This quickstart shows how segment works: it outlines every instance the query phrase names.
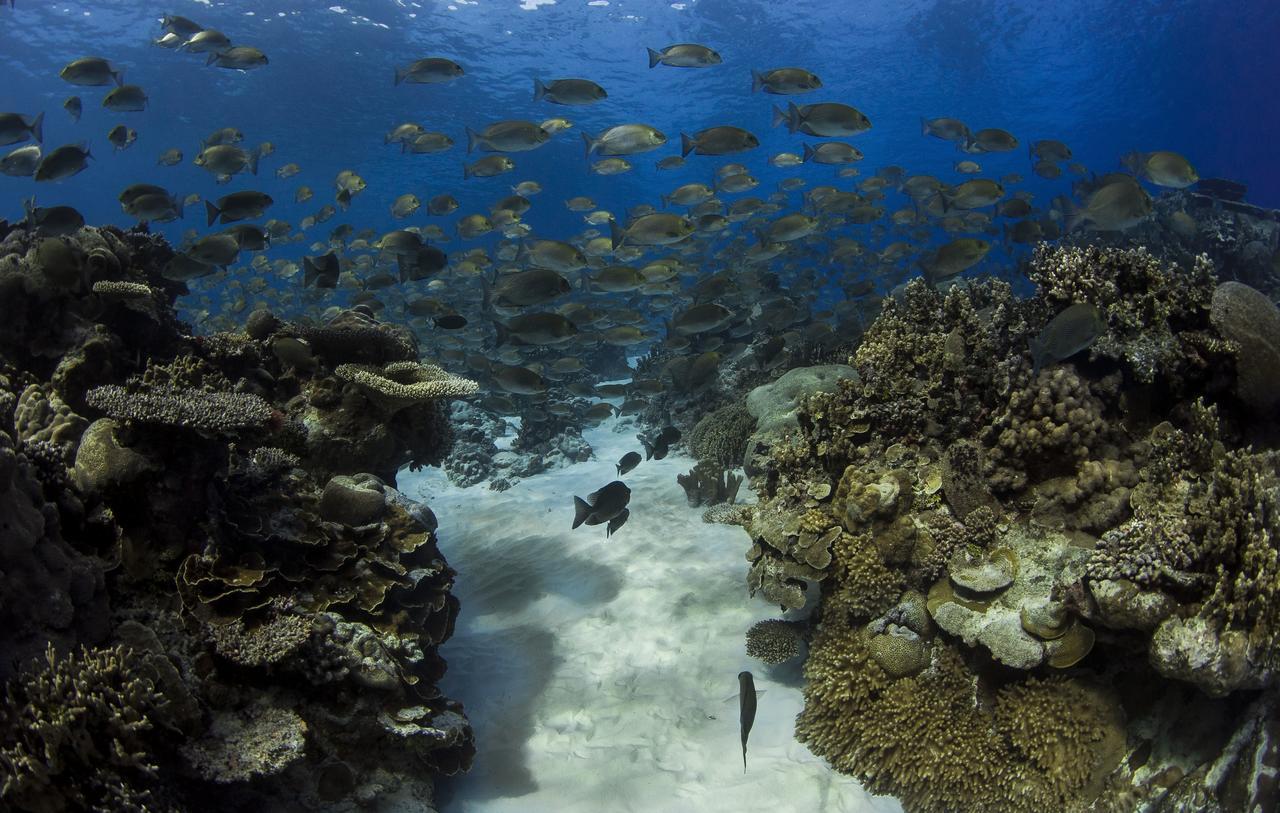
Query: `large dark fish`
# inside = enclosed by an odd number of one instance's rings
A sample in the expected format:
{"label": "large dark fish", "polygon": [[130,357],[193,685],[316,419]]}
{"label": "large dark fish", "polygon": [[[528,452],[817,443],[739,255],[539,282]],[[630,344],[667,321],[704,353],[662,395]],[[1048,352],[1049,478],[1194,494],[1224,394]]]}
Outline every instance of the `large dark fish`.
{"label": "large dark fish", "polygon": [[740,707],[740,734],[742,749],[744,769],[744,775],[746,772],[746,753],[748,737],[756,715],[757,700],[752,672],[743,671],[738,674],[740,689],[739,695]]}
{"label": "large dark fish", "polygon": [[1038,335],[1029,341],[1033,359],[1033,376],[1047,365],[1061,361],[1091,346],[1096,339],[1107,331],[1106,318],[1096,306],[1078,303],[1067,307],[1053,318]]}
{"label": "large dark fish", "polygon": [[[624,513],[630,497],[630,489],[620,481],[613,481],[596,492],[589,494],[587,500],[574,496],[575,517],[571,528],[575,529],[584,523],[588,525],[598,525],[608,522],[610,526],[607,532],[609,534],[624,522],[626,517]],[[622,515],[616,525],[610,521]]]}

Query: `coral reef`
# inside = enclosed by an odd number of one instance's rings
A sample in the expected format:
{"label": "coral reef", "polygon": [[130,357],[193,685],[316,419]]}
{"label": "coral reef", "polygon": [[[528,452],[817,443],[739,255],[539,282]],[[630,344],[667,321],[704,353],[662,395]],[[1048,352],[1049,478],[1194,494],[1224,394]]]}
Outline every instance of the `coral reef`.
{"label": "coral reef", "polygon": [[726,469],[738,468],[742,463],[750,437],[755,430],[756,420],[745,405],[733,404],[709,413],[699,420],[687,437],[689,453],[699,461],[710,461]]}
{"label": "coral reef", "polygon": [[[1020,300],[1003,281],[972,280],[939,293],[916,280],[886,301],[852,356],[856,377],[796,402],[793,430],[763,446],[747,470],[760,501],[741,517],[749,538],[747,590],[785,609],[809,608],[805,702],[796,733],[814,752],[866,782],[871,791],[897,795],[908,811],[1231,809],[1241,786],[1220,781],[1222,774],[1249,775],[1245,761],[1265,747],[1245,718],[1254,691],[1270,698],[1276,682],[1276,585],[1280,583],[1280,437],[1269,420],[1275,376],[1266,374],[1274,346],[1274,306],[1254,290],[1218,285],[1211,260],[1189,252],[1156,254],[1113,240],[1113,246],[1040,246],[1024,268],[1037,293]],[[1050,320],[1072,303],[1094,306],[1103,332],[1075,354],[1034,370],[1029,347]],[[1172,747],[1124,760],[1130,744],[1177,725],[1182,713],[1214,721]]]}
{"label": "coral reef", "polygon": [[467,770],[475,751],[462,707],[437,688],[446,665],[437,648],[450,637],[459,607],[431,512],[395,491],[399,468],[437,463],[449,453],[449,400],[475,392],[475,384],[420,360],[413,334],[382,322],[366,307],[338,311],[321,324],[286,322],[261,309],[250,313],[245,330],[194,336],[174,317],[173,302],[186,288],[160,273],[173,254],[163,240],[140,231],[85,227],[70,237],[40,239],[21,227],[0,234],[0,283],[7,319],[0,326],[0,510],[7,522],[0,549],[4,658],[0,675],[7,683],[0,761],[7,767],[0,802],[6,809],[331,809],[335,803],[373,805],[390,795],[430,802],[432,777]]}

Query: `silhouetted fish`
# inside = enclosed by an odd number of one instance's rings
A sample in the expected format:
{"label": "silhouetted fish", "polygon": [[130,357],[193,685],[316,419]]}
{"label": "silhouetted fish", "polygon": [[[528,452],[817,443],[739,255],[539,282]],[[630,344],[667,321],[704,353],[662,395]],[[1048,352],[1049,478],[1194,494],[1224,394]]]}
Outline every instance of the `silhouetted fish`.
{"label": "silhouetted fish", "polygon": [[746,753],[748,737],[755,718],[757,701],[752,672],[743,671],[738,674],[740,689],[739,695],[740,709],[740,734],[742,749],[744,769],[744,775],[746,772]]}

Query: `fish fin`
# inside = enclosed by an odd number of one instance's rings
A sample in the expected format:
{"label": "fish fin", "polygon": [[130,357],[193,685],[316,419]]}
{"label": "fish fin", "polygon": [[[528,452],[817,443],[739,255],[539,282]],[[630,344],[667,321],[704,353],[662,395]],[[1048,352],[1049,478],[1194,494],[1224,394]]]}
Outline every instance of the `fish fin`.
{"label": "fish fin", "polygon": [[651,443],[640,437],[640,441],[645,451],[645,459],[650,461],[653,457],[654,448]]}
{"label": "fish fin", "polygon": [[794,134],[801,124],[801,114],[797,105],[793,102],[788,102],[787,115],[787,125],[789,133]]}
{"label": "fish fin", "polygon": [[595,151],[598,147],[598,141],[589,135],[586,131],[582,131],[581,136],[584,142],[584,156],[588,161],[593,151]]}
{"label": "fish fin", "polygon": [[591,506],[580,497],[574,496],[574,503],[575,515],[571,529],[576,529],[587,519],[591,512]]}
{"label": "fish fin", "polygon": [[787,114],[781,108],[776,105],[772,105],[772,114],[771,127],[776,127],[786,122],[787,120]]}
{"label": "fish fin", "polygon": [[751,69],[752,81],[752,92],[755,93],[762,89],[764,85],[764,79],[762,75],[754,69]]}
{"label": "fish fin", "polygon": [[614,250],[621,246],[625,238],[625,234],[618,224],[616,220],[610,220],[610,233],[611,245]]}
{"label": "fish fin", "polygon": [[472,177],[472,173],[471,166],[464,163],[463,166],[464,176],[464,180],[468,179]]}
{"label": "fish fin", "polygon": [[630,513],[628,508],[624,508],[616,515],[610,519],[606,527],[606,539],[610,538],[612,534],[624,525],[628,518]]}
{"label": "fish fin", "polygon": [[255,150],[250,157],[249,167],[251,172],[255,177],[258,173],[258,169],[260,157],[260,150]]}
{"label": "fish fin", "polygon": [[206,200],[207,226],[212,226],[217,221],[220,211],[214,204]]}
{"label": "fish fin", "polygon": [[921,126],[921,135],[928,135],[930,131],[928,121],[923,117],[920,118]]}
{"label": "fish fin", "polygon": [[661,62],[663,55],[651,48],[647,48],[648,58],[648,67],[651,69]]}
{"label": "fish fin", "polygon": [[681,135],[681,157],[687,157],[687,155],[695,150],[697,145],[695,141],[686,134],[682,132]]}
{"label": "fish fin", "polygon": [[802,162],[808,163],[816,153],[812,146],[807,143],[803,144],[802,157]]}
{"label": "fish fin", "polygon": [[535,77],[534,80],[534,101],[541,101],[545,96],[547,92],[546,86],[541,82],[539,78]]}
{"label": "fish fin", "polygon": [[210,66],[214,64],[214,63],[220,55],[218,52],[210,52],[210,53],[206,61],[206,66]]}
{"label": "fish fin", "polygon": [[479,143],[483,140],[481,136],[469,127],[466,127],[465,130],[468,141],[468,146],[467,150],[468,154],[471,154]]}
{"label": "fish fin", "polygon": [[622,470],[622,466],[620,464],[616,464],[615,467],[617,470],[617,474],[619,477],[623,474]]}
{"label": "fish fin", "polygon": [[402,83],[407,73],[404,69],[397,67],[395,71],[394,85],[397,86]]}
{"label": "fish fin", "polygon": [[43,143],[43,135],[42,128],[44,117],[43,110],[34,118],[29,128],[33,138],[38,143]]}

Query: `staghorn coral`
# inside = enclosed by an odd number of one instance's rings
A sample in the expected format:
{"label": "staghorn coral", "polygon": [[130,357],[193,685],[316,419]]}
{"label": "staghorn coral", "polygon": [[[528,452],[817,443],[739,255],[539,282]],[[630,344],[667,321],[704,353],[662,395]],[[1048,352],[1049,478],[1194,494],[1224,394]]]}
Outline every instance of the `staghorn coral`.
{"label": "staghorn coral", "polygon": [[453,375],[435,365],[412,362],[395,362],[382,368],[349,363],[340,365],[333,370],[339,379],[355,384],[371,401],[389,415],[420,402],[472,395],[478,391],[478,384],[474,381]]}
{"label": "staghorn coral", "polygon": [[117,420],[219,433],[232,433],[245,430],[266,428],[273,421],[273,410],[270,404],[256,394],[231,392],[209,392],[193,389],[163,388],[145,390],[116,385],[104,385],[90,390],[87,396],[88,405]]}
{"label": "staghorn coral", "polygon": [[743,478],[730,472],[712,460],[700,460],[687,474],[677,474],[677,482],[684,489],[689,507],[709,506],[724,503],[733,503]]}
{"label": "staghorn coral", "polygon": [[125,648],[87,649],[61,659],[50,646],[39,669],[8,683],[0,707],[0,760],[5,776],[0,798],[9,809],[35,811],[70,809],[119,810],[178,810],[158,792],[160,766],[153,755],[158,741],[154,730],[161,717],[162,699],[148,678],[138,674],[138,665]]}

